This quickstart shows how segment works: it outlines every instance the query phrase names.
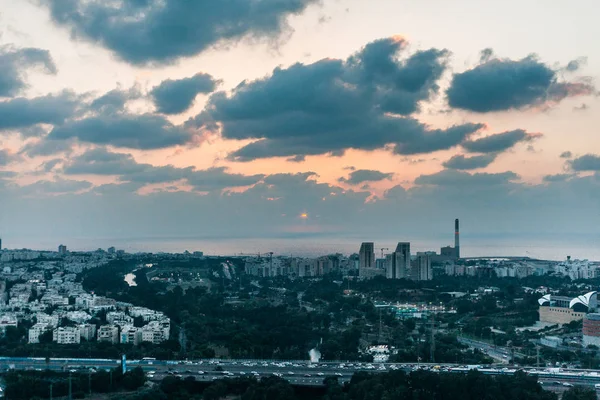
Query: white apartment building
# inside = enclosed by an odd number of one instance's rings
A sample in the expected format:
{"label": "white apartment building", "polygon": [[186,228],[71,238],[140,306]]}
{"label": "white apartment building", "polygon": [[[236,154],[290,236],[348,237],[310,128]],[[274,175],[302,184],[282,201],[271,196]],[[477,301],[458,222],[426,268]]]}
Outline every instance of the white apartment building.
{"label": "white apartment building", "polygon": [[142,332],[142,341],[146,342],[150,342],[154,344],[157,344],[169,339],[169,331],[166,327],[167,324],[170,328],[170,322],[168,321],[161,322],[157,321],[152,321],[148,323],[148,324],[141,328]]}
{"label": "white apartment building", "polygon": [[80,344],[80,332],[78,327],[61,327],[53,330],[53,341],[59,344]]}
{"label": "white apartment building", "polygon": [[97,340],[100,342],[104,341],[105,342],[109,342],[113,344],[117,344],[119,337],[119,330],[117,326],[109,325],[103,325],[98,329],[97,334]]}
{"label": "white apartment building", "polygon": [[86,340],[86,341],[90,341],[94,339],[96,335],[96,326],[92,324],[82,324],[78,326],[78,327],[80,334],[80,338]]}
{"label": "white apartment building", "polygon": [[131,326],[126,326],[121,329],[120,338],[120,343],[125,344],[129,343],[135,345],[135,346],[139,345],[142,341],[142,330],[138,328]]}
{"label": "white apartment building", "polygon": [[35,343],[39,343],[39,339],[40,335],[49,330],[52,330],[53,327],[50,325],[42,323],[36,323],[29,329],[28,334],[28,343],[32,344]]}

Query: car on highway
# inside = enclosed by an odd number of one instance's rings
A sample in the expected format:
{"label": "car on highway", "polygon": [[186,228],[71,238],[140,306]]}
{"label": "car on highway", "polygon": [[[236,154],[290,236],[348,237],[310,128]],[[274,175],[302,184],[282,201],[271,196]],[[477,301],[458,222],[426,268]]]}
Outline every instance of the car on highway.
{"label": "car on highway", "polygon": [[204,375],[205,373],[206,372],[200,370],[196,372],[200,375]]}
{"label": "car on highway", "polygon": [[320,372],[318,372],[317,375],[320,376],[324,376],[324,373]]}
{"label": "car on highway", "polygon": [[309,374],[304,374],[304,377],[310,377],[313,375]]}
{"label": "car on highway", "polygon": [[562,385],[562,386],[569,387],[573,387],[573,386],[572,384],[567,382],[563,382]]}

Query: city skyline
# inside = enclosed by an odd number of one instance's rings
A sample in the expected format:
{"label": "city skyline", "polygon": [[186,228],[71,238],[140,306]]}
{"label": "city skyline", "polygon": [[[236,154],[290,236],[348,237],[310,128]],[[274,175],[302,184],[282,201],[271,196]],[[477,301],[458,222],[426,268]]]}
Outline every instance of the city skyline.
{"label": "city skyline", "polygon": [[[565,243],[586,235],[591,250],[600,243],[598,203],[600,196],[600,141],[596,140],[599,55],[594,52],[593,40],[600,32],[592,17],[598,4],[585,0],[579,7],[537,6],[509,0],[494,8],[464,0],[448,5],[433,1],[418,3],[383,0],[265,1],[257,5],[216,11],[203,3],[182,7],[175,1],[146,1],[116,9],[106,2],[71,0],[72,13],[59,1],[17,2],[1,0],[0,64],[6,72],[0,82],[0,236],[20,243],[47,240],[164,237],[249,238],[296,237],[304,239],[445,237],[449,222],[458,216],[470,234],[534,243],[550,235]],[[195,26],[200,15],[203,27],[180,37],[164,21],[175,20],[183,27]],[[438,244],[451,245],[451,237]]]}

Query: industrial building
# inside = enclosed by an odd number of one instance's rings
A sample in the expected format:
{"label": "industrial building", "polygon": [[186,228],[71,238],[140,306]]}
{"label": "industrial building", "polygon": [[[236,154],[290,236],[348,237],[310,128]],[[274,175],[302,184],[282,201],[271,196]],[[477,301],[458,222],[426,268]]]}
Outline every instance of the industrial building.
{"label": "industrial building", "polygon": [[600,313],[588,313],[583,320],[583,342],[584,346],[594,345],[600,347]]}
{"label": "industrial building", "polygon": [[587,313],[597,309],[597,292],[590,292],[583,295],[573,298],[562,296],[556,296],[548,294],[538,299],[539,307],[539,312],[540,322],[559,324],[564,324],[584,319]]}

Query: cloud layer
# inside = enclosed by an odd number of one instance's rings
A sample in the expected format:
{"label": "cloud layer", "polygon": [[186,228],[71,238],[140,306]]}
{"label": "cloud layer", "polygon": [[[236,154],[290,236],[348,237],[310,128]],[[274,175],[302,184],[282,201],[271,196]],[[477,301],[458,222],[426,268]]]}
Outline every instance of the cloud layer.
{"label": "cloud layer", "polygon": [[341,154],[348,149],[374,150],[390,144],[398,154],[426,153],[450,148],[457,145],[482,128],[483,124],[466,123],[443,129],[432,129],[409,115],[420,110],[421,103],[428,100],[438,92],[438,81],[446,67],[447,51],[434,49],[405,54],[406,41],[396,37],[373,41],[346,60],[324,59],[308,65],[297,63],[287,68],[276,68],[269,77],[239,84],[230,95],[220,91],[212,95],[205,110],[187,123],[188,127],[220,133],[226,139],[257,139],[230,155],[233,160],[244,161],[279,156],[299,156],[323,154]]}
{"label": "cloud layer", "polygon": [[9,46],[0,46],[0,97],[12,97],[18,94],[27,86],[25,81],[26,75],[26,71],[35,68],[39,69],[46,73],[52,74],[56,74],[57,70],[50,53],[46,50],[35,48],[28,48],[16,49]]}

